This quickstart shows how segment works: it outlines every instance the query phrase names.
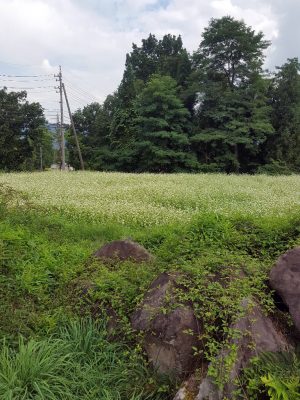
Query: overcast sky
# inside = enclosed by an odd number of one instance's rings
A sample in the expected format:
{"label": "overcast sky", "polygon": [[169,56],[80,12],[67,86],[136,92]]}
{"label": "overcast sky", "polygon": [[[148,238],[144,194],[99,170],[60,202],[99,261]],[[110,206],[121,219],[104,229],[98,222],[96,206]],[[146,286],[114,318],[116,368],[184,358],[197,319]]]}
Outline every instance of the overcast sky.
{"label": "overcast sky", "polygon": [[[101,102],[116,89],[122,77],[126,53],[130,51],[132,42],[139,44],[142,38],[147,37],[150,32],[156,34],[159,39],[165,33],[182,34],[184,46],[190,51],[196,50],[201,40],[201,33],[208,24],[210,18],[228,15],[241,19],[257,30],[262,30],[267,38],[273,42],[267,54],[267,67],[273,69],[275,65],[280,65],[288,58],[300,56],[300,0],[0,0],[0,75],[46,75],[56,73],[61,63],[67,87],[69,87],[72,109],[96,98]],[[35,80],[22,78],[13,78],[2,76],[1,86],[16,87],[38,87],[29,91],[33,99],[39,99],[48,110],[57,110],[57,95],[52,88],[54,83],[50,76],[40,77]]]}

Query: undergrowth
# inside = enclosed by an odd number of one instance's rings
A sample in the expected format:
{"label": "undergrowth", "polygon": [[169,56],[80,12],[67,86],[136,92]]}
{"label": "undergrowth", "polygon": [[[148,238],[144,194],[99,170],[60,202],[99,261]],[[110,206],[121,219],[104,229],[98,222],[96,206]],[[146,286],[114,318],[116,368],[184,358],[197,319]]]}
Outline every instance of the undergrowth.
{"label": "undergrowth", "polygon": [[[122,399],[135,400],[172,398],[171,385],[159,382],[142,358],[142,352],[130,325],[129,315],[139,304],[153,279],[162,271],[180,271],[183,275],[181,290],[177,294],[177,303],[191,303],[206,332],[200,339],[204,345],[204,355],[199,348],[195,352],[213,362],[229,332],[229,326],[233,319],[238,317],[241,299],[253,296],[267,312],[274,313],[274,303],[272,295],[266,284],[269,271],[279,254],[300,243],[300,213],[281,214],[275,217],[235,216],[231,218],[211,212],[203,212],[183,224],[169,224],[147,227],[136,223],[124,225],[98,219],[92,220],[80,215],[65,214],[63,210],[51,209],[46,213],[23,196],[3,185],[0,189],[0,336],[2,343],[0,366],[0,398],[16,400],[23,399]],[[90,255],[105,242],[129,237],[145,246],[155,257],[155,261],[147,265],[137,266],[129,262],[113,266],[93,261]],[[83,303],[78,288],[83,283],[93,286],[94,299],[102,311],[112,306],[119,322],[118,343],[107,341],[105,326],[84,322],[70,323],[78,313],[82,314]],[[255,385],[250,378],[249,396],[271,396],[274,374],[274,368],[259,371]]]}
{"label": "undergrowth", "polygon": [[150,374],[142,358],[124,344],[108,341],[105,324],[100,322],[95,323],[88,319],[73,321],[61,328],[50,337],[38,340],[34,339],[25,340],[21,336],[16,347],[11,347],[3,341],[0,353],[0,398],[10,400],[27,400],[36,399],[43,400],[92,399],[115,400],[149,400],[166,398],[163,393],[168,389],[169,382],[162,379],[156,381],[154,375]]}
{"label": "undergrowth", "polygon": [[248,389],[248,395],[250,400],[256,399],[260,396],[264,395],[273,400],[296,400],[300,399],[300,349],[298,348],[295,352],[271,353],[266,353],[253,359],[250,366],[245,370],[243,378]]}

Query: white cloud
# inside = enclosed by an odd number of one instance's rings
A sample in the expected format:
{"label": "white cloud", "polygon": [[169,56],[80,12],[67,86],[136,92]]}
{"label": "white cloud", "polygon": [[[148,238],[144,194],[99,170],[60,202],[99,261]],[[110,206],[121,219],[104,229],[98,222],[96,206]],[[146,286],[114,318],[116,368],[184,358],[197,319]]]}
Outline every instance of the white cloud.
{"label": "white cloud", "polygon": [[[219,17],[229,14],[237,18],[243,18],[246,23],[265,33],[267,38],[273,40],[278,49],[277,38],[282,39],[280,28],[282,21],[278,0],[250,0],[246,2],[242,0],[170,0],[163,5],[162,0],[4,0],[0,0],[0,69],[3,73],[29,71],[29,67],[23,68],[6,64],[7,62],[25,65],[36,65],[31,71],[43,71],[53,74],[61,63],[66,77],[74,84],[83,88],[101,101],[118,87],[123,72],[126,52],[130,51],[132,42],[138,43],[151,32],[160,37],[166,33],[181,34],[185,45],[189,51],[196,50],[201,40],[201,33],[211,17]],[[48,109],[48,102],[57,100],[57,95],[53,90],[53,94],[44,95],[44,101]],[[276,56],[275,46],[270,51],[273,61]],[[73,94],[74,105],[78,106],[79,93],[76,102]],[[35,97],[40,99],[40,94]]]}

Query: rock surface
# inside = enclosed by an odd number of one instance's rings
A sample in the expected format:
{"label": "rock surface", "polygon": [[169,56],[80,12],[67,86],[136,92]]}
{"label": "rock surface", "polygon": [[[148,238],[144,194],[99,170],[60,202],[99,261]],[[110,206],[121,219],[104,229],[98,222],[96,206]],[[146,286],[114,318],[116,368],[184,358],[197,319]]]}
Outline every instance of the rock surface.
{"label": "rock surface", "polygon": [[198,391],[199,381],[199,377],[196,377],[196,373],[183,383],[173,399],[174,400],[190,400],[194,399]]}
{"label": "rock surface", "polygon": [[136,330],[145,332],[144,343],[144,347],[147,353],[149,359],[158,372],[181,376],[192,371],[194,366],[195,360],[193,347],[199,345],[198,338],[200,327],[198,322],[194,315],[192,307],[188,304],[172,307],[172,298],[175,288],[178,286],[177,281],[180,275],[174,274],[162,273],[151,285],[149,290],[143,302],[140,307],[131,317],[132,327]]}
{"label": "rock surface", "polygon": [[[269,317],[264,315],[260,307],[251,299],[244,299],[241,305],[245,312],[244,316],[231,326],[237,333],[237,338],[233,339],[230,344],[234,344],[237,349],[237,353],[236,358],[228,374],[229,378],[222,391],[215,385],[211,378],[206,377],[200,385],[198,394],[195,400],[221,400],[225,398],[232,399],[232,395],[236,387],[236,381],[240,373],[248,364],[251,358],[263,352],[280,352],[288,349],[289,345],[283,334],[278,331]],[[228,351],[224,350],[219,356],[220,361],[228,355]]]}
{"label": "rock surface", "polygon": [[294,323],[298,331],[300,332],[300,247],[297,247],[288,251],[279,258],[276,264],[271,271],[270,276],[270,285],[279,295],[288,308]]}
{"label": "rock surface", "polygon": [[129,260],[136,262],[148,262],[153,259],[152,255],[141,245],[131,240],[127,239],[125,240],[116,240],[106,244],[93,254],[94,257],[104,260],[118,260],[122,261]]}

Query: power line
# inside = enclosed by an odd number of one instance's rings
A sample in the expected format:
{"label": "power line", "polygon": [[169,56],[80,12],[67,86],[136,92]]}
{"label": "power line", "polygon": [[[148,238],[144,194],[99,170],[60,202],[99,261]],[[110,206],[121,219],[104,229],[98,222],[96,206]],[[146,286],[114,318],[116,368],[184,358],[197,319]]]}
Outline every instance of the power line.
{"label": "power line", "polygon": [[72,94],[71,92],[70,97],[75,100],[81,104],[83,103],[83,99],[78,97],[78,96],[73,93]]}
{"label": "power line", "polygon": [[74,96],[82,102],[92,104],[90,103],[95,103],[98,102],[93,99],[86,96],[82,95],[81,94],[70,87],[68,87],[69,93]]}
{"label": "power line", "polygon": [[5,87],[8,89],[14,89],[29,90],[38,89],[51,88],[55,89],[55,87],[53,86],[44,86],[28,87],[23,87],[7,86],[2,86]]}
{"label": "power line", "polygon": [[[53,91],[52,90],[49,90],[45,91],[33,91],[27,94],[32,94],[30,93],[34,94],[47,93],[53,93]],[[12,92],[17,93],[15,91]]]}
{"label": "power line", "polygon": [[68,82],[72,85],[73,89],[78,91],[84,94],[88,97],[95,99],[95,101],[99,102],[99,99],[98,99],[93,95],[84,89],[79,87],[78,85],[73,85],[75,84],[68,79],[66,78],[63,79]]}
{"label": "power line", "polygon": [[86,94],[82,92],[71,86],[68,86],[68,90],[70,90],[80,97],[83,98],[85,98],[93,101],[94,103],[96,100],[96,98],[95,98],[91,95]]}
{"label": "power line", "polygon": [[32,82],[37,82],[52,81],[52,78],[40,79],[23,80],[11,79],[4,79],[0,78],[0,81],[3,82],[13,82],[17,83]]}
{"label": "power line", "polygon": [[53,74],[49,74],[33,75],[14,75],[4,74],[0,74],[0,76],[4,77],[13,78],[33,78],[44,77],[48,77],[52,76],[53,78]]}

